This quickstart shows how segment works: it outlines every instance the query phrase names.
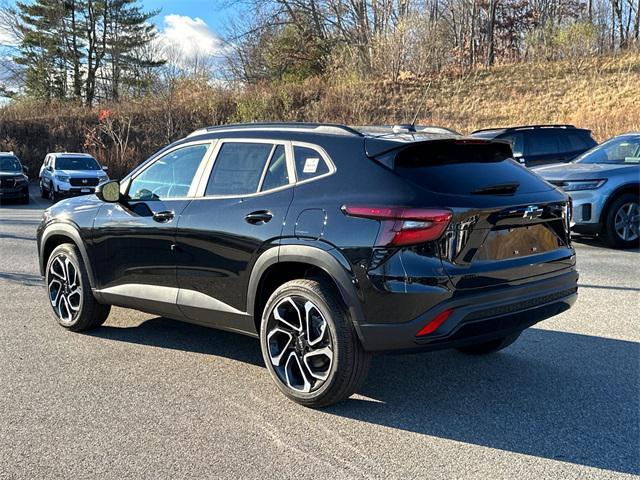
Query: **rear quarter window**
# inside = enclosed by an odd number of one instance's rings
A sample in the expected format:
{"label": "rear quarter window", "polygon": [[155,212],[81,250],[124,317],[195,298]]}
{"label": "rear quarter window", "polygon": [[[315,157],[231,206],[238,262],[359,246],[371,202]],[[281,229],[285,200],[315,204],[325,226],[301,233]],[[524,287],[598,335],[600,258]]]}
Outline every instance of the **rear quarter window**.
{"label": "rear quarter window", "polygon": [[319,151],[312,148],[294,145],[294,154],[296,170],[297,180],[300,181],[308,180],[329,173],[330,169],[322,155]]}

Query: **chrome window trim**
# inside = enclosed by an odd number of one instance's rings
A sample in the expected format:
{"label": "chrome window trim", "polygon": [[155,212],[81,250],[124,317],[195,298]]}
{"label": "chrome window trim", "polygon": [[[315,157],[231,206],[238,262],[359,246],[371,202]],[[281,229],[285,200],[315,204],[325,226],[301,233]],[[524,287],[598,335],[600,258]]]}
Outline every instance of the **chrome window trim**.
{"label": "chrome window trim", "polygon": [[[334,174],[338,170],[327,152],[319,145],[307,142],[247,137],[240,138],[218,138],[212,140],[215,144],[208,154],[207,160],[201,164],[202,171],[193,197],[188,197],[192,200],[203,200],[251,198],[276,192],[322,179]],[[285,185],[264,191],[259,190],[253,193],[247,194],[225,195],[205,195],[207,185],[219,153],[224,143],[262,143],[271,144],[275,147],[282,144],[285,149],[289,183]],[[294,153],[294,146],[309,148],[316,151],[330,170],[324,174],[301,181],[297,181]],[[268,165],[275,150],[274,148],[265,164]],[[192,143],[207,143],[202,141]],[[260,183],[258,188],[262,187]]]}
{"label": "chrome window trim", "polygon": [[172,197],[168,197],[156,199],[131,199],[131,201],[159,201],[188,200],[194,198],[197,188],[200,183],[203,172],[218,142],[217,139],[209,139],[205,140],[195,140],[191,142],[179,144],[164,152],[159,156],[129,177],[125,177],[126,185],[126,190],[124,193],[127,197],[132,183],[136,178],[157,162],[178,150],[185,148],[201,145],[209,145],[197,168],[186,196]]}

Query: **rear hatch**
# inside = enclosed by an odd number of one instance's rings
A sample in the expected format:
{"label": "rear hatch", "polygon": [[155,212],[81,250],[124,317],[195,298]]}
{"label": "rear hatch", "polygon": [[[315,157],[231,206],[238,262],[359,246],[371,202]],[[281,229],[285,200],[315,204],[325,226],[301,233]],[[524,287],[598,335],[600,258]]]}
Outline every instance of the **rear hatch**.
{"label": "rear hatch", "polygon": [[424,191],[424,206],[450,209],[453,213],[451,223],[438,245],[444,269],[458,290],[474,289],[490,287],[510,283],[523,283],[570,268],[574,263],[568,230],[568,212],[567,197],[537,175],[513,160],[510,146],[504,142],[473,139],[447,139],[407,144],[387,150],[378,142],[369,145],[368,153],[378,153],[374,157],[404,179]]}

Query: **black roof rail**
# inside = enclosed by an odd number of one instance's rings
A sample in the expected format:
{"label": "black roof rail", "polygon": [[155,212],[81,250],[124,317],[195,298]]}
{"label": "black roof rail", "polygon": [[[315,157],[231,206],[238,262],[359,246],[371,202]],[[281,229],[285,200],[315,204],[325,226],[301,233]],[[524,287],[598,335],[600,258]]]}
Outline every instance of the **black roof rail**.
{"label": "black roof rail", "polygon": [[524,129],[550,128],[556,128],[575,129],[576,127],[570,124],[538,124],[534,125],[529,125],[506,127],[488,128],[476,130],[471,133],[473,134],[482,132],[493,131],[510,131]]}
{"label": "black roof rail", "polygon": [[323,134],[348,135],[362,137],[363,135],[355,129],[342,124],[295,122],[253,122],[251,123],[240,123],[206,127],[192,132],[189,136],[201,135],[202,134],[220,131],[222,132],[247,130],[248,131],[255,130],[290,131],[306,131]]}

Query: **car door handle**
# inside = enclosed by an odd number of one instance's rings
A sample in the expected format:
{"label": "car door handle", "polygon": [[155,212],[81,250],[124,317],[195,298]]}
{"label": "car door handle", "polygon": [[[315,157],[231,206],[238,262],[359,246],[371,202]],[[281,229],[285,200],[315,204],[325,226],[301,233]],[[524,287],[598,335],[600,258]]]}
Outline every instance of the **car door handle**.
{"label": "car door handle", "polygon": [[271,212],[264,210],[260,210],[262,211],[257,211],[250,213],[245,216],[246,221],[251,224],[258,225],[263,224],[269,222],[273,218],[273,214]]}
{"label": "car door handle", "polygon": [[155,213],[154,213],[152,218],[157,222],[162,223],[168,222],[169,221],[173,219],[175,215],[173,211],[163,211]]}

